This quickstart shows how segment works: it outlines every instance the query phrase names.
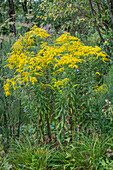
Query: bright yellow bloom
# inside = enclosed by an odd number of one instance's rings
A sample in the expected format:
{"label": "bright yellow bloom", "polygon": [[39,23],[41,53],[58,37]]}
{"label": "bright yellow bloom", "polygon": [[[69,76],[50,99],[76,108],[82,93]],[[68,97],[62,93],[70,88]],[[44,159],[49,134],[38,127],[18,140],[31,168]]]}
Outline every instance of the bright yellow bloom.
{"label": "bright yellow bloom", "polygon": [[[11,85],[15,91],[17,89],[16,88],[20,87],[21,84],[28,85],[32,84],[33,85],[39,81],[37,80],[41,80],[43,81],[38,83],[38,86],[44,86],[46,85],[50,87],[53,88],[58,88],[58,89],[64,86],[64,85],[68,85],[69,78],[66,78],[65,75],[67,72],[67,68],[73,70],[78,68],[80,64],[84,63],[88,60],[101,60],[104,62],[109,61],[109,59],[105,57],[108,55],[104,52],[102,52],[101,48],[97,47],[85,46],[82,42],[81,44],[80,39],[79,39],[70,35],[69,33],[65,32],[51,44],[49,44],[47,38],[51,36],[44,30],[37,27],[38,26],[33,26],[30,31],[26,33],[23,37],[21,36],[13,46],[12,48],[12,52],[8,58],[7,61],[7,65],[10,69],[15,70],[14,76],[15,77],[10,80],[8,78],[6,84],[4,84],[4,88],[6,95],[11,94],[9,93]],[[47,79],[49,83],[48,85],[46,81],[44,85],[45,78],[46,79]],[[58,78],[55,78],[60,75],[62,77]],[[99,74],[101,73],[97,72],[95,73],[101,75]],[[74,85],[77,86],[77,84]]]}
{"label": "bright yellow bloom", "polygon": [[98,87],[97,85],[97,89],[96,87],[95,92],[98,92],[96,91],[103,93],[108,91],[107,86],[108,85],[104,84]]}
{"label": "bright yellow bloom", "polygon": [[100,75],[100,73],[98,72],[94,73]]}
{"label": "bright yellow bloom", "polygon": [[58,88],[64,86],[62,85],[67,84],[69,79],[65,78],[65,79],[57,81],[54,83],[54,87]]}

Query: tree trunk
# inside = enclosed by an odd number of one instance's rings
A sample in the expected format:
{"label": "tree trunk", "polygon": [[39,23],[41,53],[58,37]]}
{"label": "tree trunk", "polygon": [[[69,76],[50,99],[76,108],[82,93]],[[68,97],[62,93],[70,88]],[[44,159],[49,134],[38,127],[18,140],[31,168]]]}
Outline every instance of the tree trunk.
{"label": "tree trunk", "polygon": [[13,33],[16,37],[16,33],[15,20],[15,13],[14,4],[13,0],[8,0],[9,6],[9,11],[10,23],[11,21],[10,26],[10,33]]}
{"label": "tree trunk", "polygon": [[30,5],[29,6],[30,12],[29,12],[31,15],[32,5],[31,0],[30,1]]}
{"label": "tree trunk", "polygon": [[27,4],[27,0],[24,0],[22,3],[23,11],[26,13],[28,13]]}

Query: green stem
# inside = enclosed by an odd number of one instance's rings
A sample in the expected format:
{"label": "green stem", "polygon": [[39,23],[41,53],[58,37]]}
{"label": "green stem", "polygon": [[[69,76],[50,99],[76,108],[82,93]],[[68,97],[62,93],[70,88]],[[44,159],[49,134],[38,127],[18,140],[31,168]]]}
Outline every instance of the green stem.
{"label": "green stem", "polygon": [[18,130],[18,136],[17,134],[18,138],[20,135],[20,131],[21,119],[21,98],[19,101],[20,110],[19,111],[19,117]]}

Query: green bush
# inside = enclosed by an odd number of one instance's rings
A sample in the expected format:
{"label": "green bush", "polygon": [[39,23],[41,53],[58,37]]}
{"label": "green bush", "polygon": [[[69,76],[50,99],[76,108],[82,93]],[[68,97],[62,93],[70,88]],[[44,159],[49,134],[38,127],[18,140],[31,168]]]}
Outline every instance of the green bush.
{"label": "green bush", "polygon": [[95,108],[93,103],[95,103],[95,91],[101,89],[101,85],[103,81],[103,77],[106,70],[108,60],[107,54],[98,47],[85,46],[78,38],[72,36],[68,33],[65,33],[55,40],[51,38],[51,37],[46,31],[41,29],[34,26],[31,30],[24,35],[24,37],[20,37],[17,41],[13,46],[11,55],[7,59],[7,66],[14,72],[12,78],[8,78],[4,84],[4,88],[6,96],[10,95],[14,89],[15,96],[20,96],[25,110],[28,115],[30,120],[36,123],[38,133],[43,142],[48,135],[50,141],[58,135],[61,137],[68,131],[70,136],[74,138],[74,135],[77,129],[77,122],[82,126],[92,126],[93,122],[93,115],[95,115]]}

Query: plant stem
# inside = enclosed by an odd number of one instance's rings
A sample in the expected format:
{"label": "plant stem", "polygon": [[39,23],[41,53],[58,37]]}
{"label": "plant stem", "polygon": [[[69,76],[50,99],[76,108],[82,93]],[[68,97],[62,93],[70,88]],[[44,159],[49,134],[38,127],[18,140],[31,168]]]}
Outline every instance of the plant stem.
{"label": "plant stem", "polygon": [[47,126],[48,135],[50,142],[51,140],[51,134],[49,121],[48,114],[46,114]]}
{"label": "plant stem", "polygon": [[20,107],[19,112],[19,117],[18,130],[18,136],[17,134],[18,138],[20,135],[20,131],[21,119],[21,98],[19,101],[19,107],[20,105],[19,109]]}

